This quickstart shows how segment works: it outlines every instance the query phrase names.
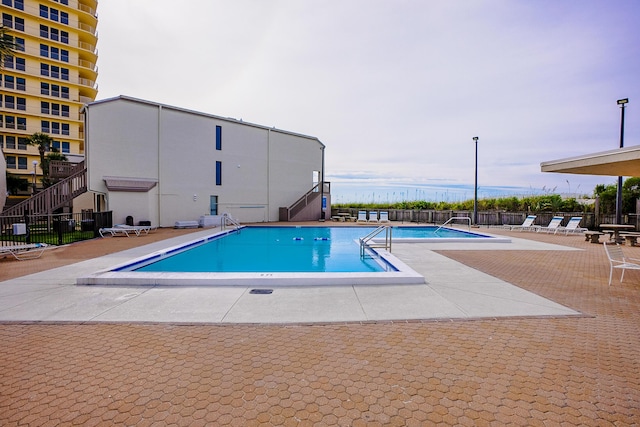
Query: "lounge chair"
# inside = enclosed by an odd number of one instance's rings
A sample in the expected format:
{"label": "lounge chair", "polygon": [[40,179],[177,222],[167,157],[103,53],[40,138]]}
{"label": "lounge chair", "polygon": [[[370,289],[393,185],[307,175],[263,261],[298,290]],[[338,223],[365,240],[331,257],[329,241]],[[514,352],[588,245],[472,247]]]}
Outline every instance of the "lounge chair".
{"label": "lounge chair", "polygon": [[570,233],[582,233],[589,230],[586,228],[579,227],[582,217],[571,217],[569,221],[566,226],[562,227],[558,227],[555,233],[562,232],[566,235]]}
{"label": "lounge chair", "polygon": [[549,233],[553,232],[555,234],[561,225],[561,224],[564,219],[564,217],[560,216],[554,216],[546,227],[538,227],[536,228],[536,232],[545,231]]}
{"label": "lounge chair", "polygon": [[521,225],[504,225],[503,227],[508,229],[512,231],[515,230],[528,230],[532,228],[537,228],[539,227],[532,225],[536,218],[536,215],[528,215]]}
{"label": "lounge chair", "polygon": [[151,227],[147,226],[132,226],[121,224],[113,227],[100,228],[98,231],[101,237],[105,237],[105,235],[118,236],[124,236],[128,237],[132,235],[140,236],[142,233],[147,234],[151,231]]}
{"label": "lounge chair", "polygon": [[610,263],[609,287],[611,285],[613,272],[615,268],[622,270],[620,281],[622,283],[624,276],[625,269],[636,270],[640,270],[640,264],[629,261],[635,261],[640,262],[640,259],[630,258],[625,257],[621,247],[618,243],[614,243],[604,242],[604,247]]}
{"label": "lounge chair", "polygon": [[43,243],[36,243],[32,244],[24,244],[16,245],[0,246],[0,256],[9,254],[18,260],[26,260],[39,258],[48,246],[47,244]]}
{"label": "lounge chair", "polygon": [[366,223],[367,221],[367,216],[366,211],[358,211],[358,216],[356,222],[359,223],[361,222]]}
{"label": "lounge chair", "polygon": [[378,212],[376,211],[369,211],[369,217],[368,222],[379,222],[378,216]]}
{"label": "lounge chair", "polygon": [[386,223],[390,222],[388,216],[388,212],[386,211],[381,211],[380,213],[379,222],[382,223]]}

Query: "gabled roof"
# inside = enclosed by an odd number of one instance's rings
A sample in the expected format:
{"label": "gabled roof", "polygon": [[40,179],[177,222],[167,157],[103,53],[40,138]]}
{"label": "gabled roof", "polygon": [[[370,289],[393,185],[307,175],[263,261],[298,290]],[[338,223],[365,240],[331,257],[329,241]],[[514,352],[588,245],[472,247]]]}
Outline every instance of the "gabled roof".
{"label": "gabled roof", "polygon": [[640,146],[631,146],[608,151],[590,154],[569,158],[549,161],[541,163],[541,172],[548,172],[595,175],[618,176],[640,176]]}

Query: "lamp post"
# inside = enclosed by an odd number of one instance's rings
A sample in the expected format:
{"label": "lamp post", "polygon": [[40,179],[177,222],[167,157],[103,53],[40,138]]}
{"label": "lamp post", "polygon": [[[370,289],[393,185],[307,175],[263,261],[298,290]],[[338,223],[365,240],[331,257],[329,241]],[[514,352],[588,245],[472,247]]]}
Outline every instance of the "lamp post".
{"label": "lamp post", "polygon": [[477,210],[478,203],[477,202],[478,194],[477,196],[478,182],[478,136],[472,138],[475,143],[475,173],[474,196],[474,202],[473,221],[473,225],[477,225],[478,221]]}
{"label": "lamp post", "polygon": [[32,189],[33,195],[37,194],[36,193],[36,168],[38,164],[39,163],[35,160],[32,161],[33,168],[33,172]]}
{"label": "lamp post", "polygon": [[[622,224],[622,188],[623,180],[622,176],[619,176],[617,186],[616,209],[616,224]],[[621,106],[621,114],[620,137],[620,148],[624,148],[624,125],[625,105],[629,102],[628,98],[617,100],[617,104]]]}

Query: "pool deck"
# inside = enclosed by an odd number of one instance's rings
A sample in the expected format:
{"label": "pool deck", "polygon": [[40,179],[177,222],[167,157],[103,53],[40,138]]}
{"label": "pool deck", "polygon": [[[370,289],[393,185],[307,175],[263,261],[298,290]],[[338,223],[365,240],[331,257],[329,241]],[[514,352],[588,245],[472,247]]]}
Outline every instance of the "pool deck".
{"label": "pool deck", "polygon": [[[480,229],[512,238],[510,244],[396,244],[392,253],[426,277],[426,285],[275,288],[272,294],[249,294],[254,287],[210,288],[75,286],[76,276],[114,265],[168,244],[159,240],[169,236],[172,244],[193,238],[203,231],[160,230],[157,236],[98,239],[48,251],[37,261],[0,260],[0,381],[0,424],[61,424],[292,425],[487,425],[491,423],[521,425],[634,425],[640,418],[640,371],[636,366],[640,347],[640,272],[627,272],[624,283],[607,286],[609,266],[602,246],[585,242],[583,237]],[[640,248],[623,248],[630,256],[640,258]]]}

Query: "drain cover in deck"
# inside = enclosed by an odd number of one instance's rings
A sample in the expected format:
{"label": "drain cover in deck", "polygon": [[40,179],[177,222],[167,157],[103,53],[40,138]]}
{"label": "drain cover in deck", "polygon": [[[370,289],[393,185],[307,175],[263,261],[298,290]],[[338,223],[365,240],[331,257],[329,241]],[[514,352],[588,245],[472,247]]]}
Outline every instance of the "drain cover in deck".
{"label": "drain cover in deck", "polygon": [[273,290],[271,289],[253,289],[248,293],[253,294],[272,294]]}

